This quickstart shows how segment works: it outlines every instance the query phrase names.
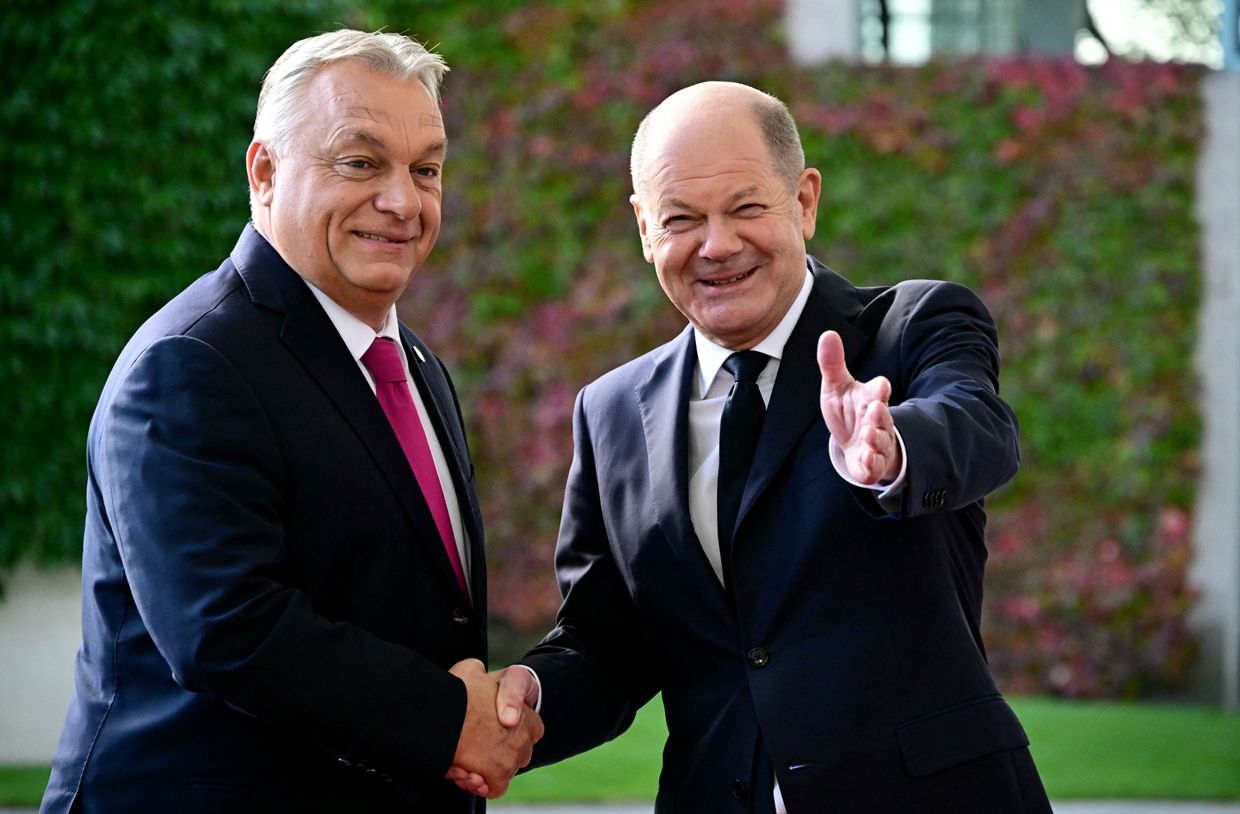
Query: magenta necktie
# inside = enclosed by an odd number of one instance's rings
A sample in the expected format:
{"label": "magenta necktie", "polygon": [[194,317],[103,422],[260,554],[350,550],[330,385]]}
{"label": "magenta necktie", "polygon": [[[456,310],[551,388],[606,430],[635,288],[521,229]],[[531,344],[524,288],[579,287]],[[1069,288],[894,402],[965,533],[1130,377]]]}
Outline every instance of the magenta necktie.
{"label": "magenta necktie", "polygon": [[465,597],[469,595],[442,487],[424,429],[410,391],[397,346],[392,340],[378,336],[360,360],[375,378],[376,396],[397,437],[433,517],[460,587]]}

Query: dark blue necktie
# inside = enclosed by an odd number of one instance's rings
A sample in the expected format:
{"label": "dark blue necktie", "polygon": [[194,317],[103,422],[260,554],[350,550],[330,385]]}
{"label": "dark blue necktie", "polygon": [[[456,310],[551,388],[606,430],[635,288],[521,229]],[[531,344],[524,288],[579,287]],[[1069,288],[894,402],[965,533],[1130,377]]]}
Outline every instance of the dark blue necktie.
{"label": "dark blue necktie", "polygon": [[724,407],[720,427],[718,497],[718,525],[720,552],[725,588],[732,591],[732,548],[733,534],[741,499],[752,462],[765,412],[765,406],[756,380],[770,359],[767,355],[757,351],[748,350],[734,353],[725,361],[723,367],[736,378]]}

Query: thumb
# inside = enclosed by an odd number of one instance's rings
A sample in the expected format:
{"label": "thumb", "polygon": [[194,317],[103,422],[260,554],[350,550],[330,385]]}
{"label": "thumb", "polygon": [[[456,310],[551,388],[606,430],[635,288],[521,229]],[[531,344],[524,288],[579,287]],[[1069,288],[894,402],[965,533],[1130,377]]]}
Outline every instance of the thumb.
{"label": "thumb", "polygon": [[497,704],[499,719],[504,726],[511,727],[516,725],[520,720],[523,706],[534,693],[534,680],[529,671],[522,667],[512,666],[503,671],[499,678],[499,690],[497,696]]}
{"label": "thumb", "polygon": [[823,380],[824,391],[841,389],[851,384],[853,379],[846,366],[845,357],[842,340],[836,331],[827,331],[820,336],[817,351],[817,360]]}

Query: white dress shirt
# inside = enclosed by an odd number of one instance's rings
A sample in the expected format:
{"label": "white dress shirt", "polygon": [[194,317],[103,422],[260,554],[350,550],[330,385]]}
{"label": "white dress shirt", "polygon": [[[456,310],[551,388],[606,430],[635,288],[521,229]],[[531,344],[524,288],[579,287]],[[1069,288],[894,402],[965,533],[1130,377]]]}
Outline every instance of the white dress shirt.
{"label": "white dress shirt", "polygon": [[308,281],[305,281],[341,337],[373,393],[376,386],[372,376],[360,359],[378,336],[394,340],[405,370],[406,380],[426,436],[443,492],[457,549],[464,574],[466,585],[470,585],[470,564],[466,534],[462,522],[460,508],[453,480],[440,442],[418,388],[411,375],[404,345],[400,338],[395,305],[391,306],[383,324],[377,333],[368,325],[357,318]]}
{"label": "white dress shirt", "polygon": [[[734,351],[711,342],[695,329],[694,334],[698,360],[695,392],[690,392],[689,413],[689,503],[690,519],[705,554],[719,580],[723,583],[718,530],[718,492],[719,438],[722,413],[734,378],[721,366]],[[812,275],[807,271],[802,289],[779,324],[752,349],[772,357],[756,380],[764,402],[769,405],[784,348],[803,311],[813,284]],[[831,460],[837,472],[849,483],[878,492],[877,499],[885,502],[899,494],[905,481],[904,444],[897,430],[896,435],[901,448],[902,468],[896,479],[889,485],[862,485],[849,476],[844,468],[842,450],[832,437],[829,447]]]}

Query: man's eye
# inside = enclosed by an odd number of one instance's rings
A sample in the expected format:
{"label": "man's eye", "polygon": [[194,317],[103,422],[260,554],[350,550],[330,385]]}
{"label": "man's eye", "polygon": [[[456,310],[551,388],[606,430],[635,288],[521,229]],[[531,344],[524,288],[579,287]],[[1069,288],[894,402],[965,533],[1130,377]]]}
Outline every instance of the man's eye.
{"label": "man's eye", "polygon": [[740,207],[736,210],[737,214],[744,216],[754,216],[762,213],[764,209],[761,205],[755,203],[753,204],[747,204]]}
{"label": "man's eye", "polygon": [[439,178],[441,171],[439,167],[431,166],[427,167],[421,167],[416,169],[415,172],[419,175],[428,178]]}
{"label": "man's eye", "polygon": [[372,168],[374,166],[369,160],[357,158],[359,159],[349,159],[342,162],[343,165],[351,169],[363,170]]}

